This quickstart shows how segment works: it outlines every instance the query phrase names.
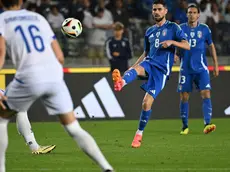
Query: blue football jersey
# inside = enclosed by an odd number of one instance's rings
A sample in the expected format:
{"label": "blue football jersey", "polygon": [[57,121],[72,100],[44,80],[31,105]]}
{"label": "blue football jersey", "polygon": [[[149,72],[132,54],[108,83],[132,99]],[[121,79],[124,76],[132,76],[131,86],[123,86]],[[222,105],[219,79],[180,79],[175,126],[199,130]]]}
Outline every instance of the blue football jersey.
{"label": "blue football jersey", "polygon": [[180,26],[173,22],[167,21],[161,26],[159,27],[156,25],[151,26],[153,27],[148,28],[145,34],[144,49],[147,54],[146,60],[147,60],[153,65],[157,67],[165,73],[163,74],[169,75],[174,61],[175,46],[171,46],[167,48],[162,48],[160,44],[162,42],[167,40],[171,40],[178,41],[187,40],[186,36]]}
{"label": "blue football jersey", "polygon": [[186,35],[188,40],[190,44],[191,49],[189,50],[180,50],[181,66],[181,71],[185,71],[189,73],[199,73],[207,69],[206,49],[206,45],[210,45],[214,42],[212,42],[211,32],[208,26],[207,25],[198,23],[198,27],[192,28],[187,24],[189,23],[184,23],[180,25],[182,29]]}

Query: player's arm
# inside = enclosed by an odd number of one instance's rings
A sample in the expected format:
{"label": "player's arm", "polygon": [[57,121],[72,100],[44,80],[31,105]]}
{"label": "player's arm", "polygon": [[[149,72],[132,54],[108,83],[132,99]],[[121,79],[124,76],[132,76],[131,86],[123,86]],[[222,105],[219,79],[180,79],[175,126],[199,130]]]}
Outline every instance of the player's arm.
{"label": "player's arm", "polygon": [[161,44],[163,48],[167,48],[172,45],[178,48],[184,49],[186,50],[190,50],[190,46],[187,40],[187,38],[185,34],[179,25],[175,24],[174,23],[175,39],[173,40],[169,40],[161,42]]}
{"label": "player's arm", "polygon": [[0,36],[0,69],[2,69],[5,62],[6,48],[5,41],[4,37]]}
{"label": "player's arm", "polygon": [[183,40],[180,42],[172,40],[167,40],[160,43],[161,44],[163,48],[167,48],[172,45],[178,48],[185,49],[186,50],[190,50],[190,46],[187,40]]}
{"label": "player's arm", "polygon": [[212,36],[211,31],[207,25],[206,26],[206,30],[205,28],[206,34],[205,33],[206,42],[209,46],[209,50],[213,60],[214,66],[214,68],[213,73],[215,77],[219,75],[219,71],[218,62],[217,55],[216,51],[215,46],[212,40]]}
{"label": "player's arm", "polygon": [[187,40],[182,40],[181,42],[173,41],[172,44],[173,45],[178,48],[181,48],[186,50],[190,50],[190,46]]}
{"label": "player's arm", "polygon": [[59,44],[57,40],[55,38],[51,43],[51,45],[56,57],[61,64],[64,65],[64,56]]}
{"label": "player's arm", "polygon": [[209,45],[209,51],[212,57],[214,65],[214,75],[215,77],[219,75],[219,68],[217,55],[215,46],[213,43]]}

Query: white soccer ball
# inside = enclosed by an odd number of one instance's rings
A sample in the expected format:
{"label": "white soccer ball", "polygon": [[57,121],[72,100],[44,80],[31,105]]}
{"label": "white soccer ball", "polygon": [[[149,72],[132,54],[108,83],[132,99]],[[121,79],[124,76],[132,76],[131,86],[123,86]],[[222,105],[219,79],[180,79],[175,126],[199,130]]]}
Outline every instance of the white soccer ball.
{"label": "white soccer ball", "polygon": [[61,30],[63,34],[69,36],[67,37],[75,38],[79,36],[82,32],[83,29],[82,26],[81,22],[77,19],[73,18],[67,18],[67,20],[66,18],[62,24]]}

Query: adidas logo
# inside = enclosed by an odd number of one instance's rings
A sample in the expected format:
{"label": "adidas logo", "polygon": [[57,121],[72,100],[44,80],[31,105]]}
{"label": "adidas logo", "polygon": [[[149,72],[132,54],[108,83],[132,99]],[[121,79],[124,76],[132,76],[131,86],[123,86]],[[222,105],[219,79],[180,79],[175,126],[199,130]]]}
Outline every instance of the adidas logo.
{"label": "adidas logo", "polygon": [[225,109],[224,113],[226,114],[224,115],[230,115],[230,105],[229,107]]}
{"label": "adidas logo", "polygon": [[208,84],[207,83],[206,88],[210,88],[210,84]]}
{"label": "adidas logo", "polygon": [[155,37],[154,36],[152,33],[149,38]]}
{"label": "adidas logo", "polygon": [[[124,118],[125,116],[123,111],[120,106],[120,105],[113,92],[106,78],[104,77],[95,84],[94,83],[94,88],[96,92],[92,91],[82,98],[81,101],[83,106],[79,106],[74,109],[75,115],[78,118],[86,118],[87,116],[91,118],[106,118],[107,116],[110,118]],[[85,109],[84,113],[83,107]],[[86,111],[87,114],[85,114]]]}

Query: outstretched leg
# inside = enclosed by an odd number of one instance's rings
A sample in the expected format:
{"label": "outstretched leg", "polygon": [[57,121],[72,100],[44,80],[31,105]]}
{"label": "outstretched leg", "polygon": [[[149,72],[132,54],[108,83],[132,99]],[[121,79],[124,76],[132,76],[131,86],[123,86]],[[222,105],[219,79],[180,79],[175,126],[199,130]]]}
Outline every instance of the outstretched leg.
{"label": "outstretched leg", "polygon": [[109,164],[100,150],[92,136],[83,129],[81,127],[78,122],[75,118],[73,112],[70,112],[70,113],[62,115],[59,115],[59,118],[61,122],[65,129],[69,134],[78,144],[81,149],[102,168],[102,170],[107,172],[111,171],[112,172],[113,170],[112,166]]}
{"label": "outstretched leg", "polygon": [[115,91],[119,91],[126,85],[137,79],[138,76],[144,76],[145,74],[145,70],[142,66],[138,65],[136,66],[135,67],[131,69],[126,72],[125,73],[123,77],[121,75],[119,70],[117,69],[115,69],[112,73],[112,77],[114,84],[114,89]]}

